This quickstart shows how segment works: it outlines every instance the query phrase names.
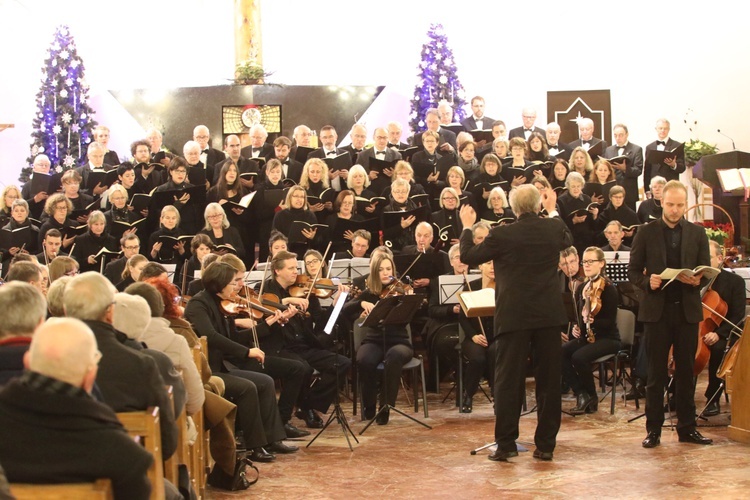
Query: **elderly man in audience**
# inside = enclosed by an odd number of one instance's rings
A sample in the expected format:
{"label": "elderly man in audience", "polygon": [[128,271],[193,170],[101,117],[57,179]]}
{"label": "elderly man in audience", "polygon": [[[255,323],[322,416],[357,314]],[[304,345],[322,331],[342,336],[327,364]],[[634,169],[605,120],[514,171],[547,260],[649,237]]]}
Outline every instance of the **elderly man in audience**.
{"label": "elderly man in audience", "polygon": [[22,374],[24,369],[23,358],[29,346],[33,332],[45,320],[47,307],[43,296],[35,286],[18,281],[6,284],[0,287],[0,310],[4,311],[3,320],[0,324],[0,386],[5,384],[11,379]]}
{"label": "elderly man in audience", "polygon": [[[111,407],[95,400],[91,395],[102,354],[97,348],[96,338],[88,326],[79,320],[67,318],[52,319],[37,329],[24,360],[27,371],[0,391],[0,460],[6,469],[9,481],[24,483],[90,482],[100,478],[111,479],[115,499],[148,499],[152,488],[146,474],[153,461],[151,454],[128,436]],[[41,300],[35,300],[34,308],[41,310]]]}

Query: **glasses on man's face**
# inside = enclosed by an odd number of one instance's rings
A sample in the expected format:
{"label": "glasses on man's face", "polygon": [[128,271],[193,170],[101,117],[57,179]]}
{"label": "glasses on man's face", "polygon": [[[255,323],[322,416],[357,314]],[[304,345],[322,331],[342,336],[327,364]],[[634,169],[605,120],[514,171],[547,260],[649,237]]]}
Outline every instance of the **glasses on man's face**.
{"label": "glasses on man's face", "polygon": [[601,260],[600,259],[596,259],[594,260],[583,260],[582,263],[584,266],[591,265],[597,262],[601,262]]}
{"label": "glasses on man's face", "polygon": [[138,250],[140,247],[140,245],[135,245],[133,246],[124,246],[123,248],[126,250]]}

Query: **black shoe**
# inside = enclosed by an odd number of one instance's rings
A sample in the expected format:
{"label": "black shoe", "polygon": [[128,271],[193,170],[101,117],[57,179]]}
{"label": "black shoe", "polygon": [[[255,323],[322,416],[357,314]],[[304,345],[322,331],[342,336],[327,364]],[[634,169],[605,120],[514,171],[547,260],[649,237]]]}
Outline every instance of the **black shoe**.
{"label": "black shoe", "polygon": [[265,448],[272,453],[283,454],[289,454],[297,452],[299,449],[297,446],[287,445],[281,441],[276,441]]}
{"label": "black shoe", "polygon": [[305,421],[307,428],[322,428],[324,424],[321,418],[315,411],[311,409],[305,410],[298,409],[294,416],[304,421]]}
{"label": "black shoe", "polygon": [[472,413],[473,399],[474,398],[464,393],[462,402],[461,411],[463,413]]}
{"label": "black shoe", "polygon": [[248,454],[247,456],[250,460],[258,462],[266,462],[266,463],[275,461],[276,456],[270,453],[262,447],[258,448],[252,449],[252,453]]}
{"label": "black shoe", "polygon": [[628,401],[645,398],[645,385],[643,380],[639,378],[636,378],[634,384],[628,392],[626,393],[625,398]]}
{"label": "black shoe", "polygon": [[679,436],[679,442],[687,442],[695,444],[704,445],[710,445],[713,443],[712,439],[702,436],[696,429],[686,434]]}
{"label": "black shoe", "polygon": [[370,407],[363,407],[362,411],[363,417],[366,420],[371,420],[375,417],[376,413],[376,409],[374,405]]}
{"label": "black shoe", "polygon": [[506,461],[510,458],[518,456],[518,450],[506,451],[502,450],[498,448],[498,449],[489,455],[488,454],[488,459],[494,461]]}
{"label": "black shoe", "polygon": [[592,413],[596,413],[598,410],[598,397],[596,396],[590,396],[590,399],[589,403],[586,408],[585,413],[589,414]]}
{"label": "black shoe", "polygon": [[288,439],[292,439],[305,437],[310,435],[310,432],[303,430],[299,429],[290,423],[286,423],[284,426],[284,430]]}
{"label": "black shoe", "polygon": [[538,449],[535,449],[533,453],[533,458],[542,460],[547,461],[549,461],[553,460],[553,452],[544,452]]}
{"label": "black shoe", "polygon": [[389,419],[389,408],[386,408],[377,415],[377,418],[376,423],[379,425],[385,425],[388,423]]}
{"label": "black shoe", "polygon": [[718,401],[713,401],[706,407],[703,413],[704,416],[709,416],[707,417],[719,415],[720,411],[720,405]]}
{"label": "black shoe", "polygon": [[660,434],[656,432],[649,432],[646,437],[642,442],[642,446],[645,448],[654,448],[660,444]]}
{"label": "black shoe", "polygon": [[568,411],[572,415],[581,415],[585,413],[592,399],[588,393],[582,391],[577,397],[577,405]]}

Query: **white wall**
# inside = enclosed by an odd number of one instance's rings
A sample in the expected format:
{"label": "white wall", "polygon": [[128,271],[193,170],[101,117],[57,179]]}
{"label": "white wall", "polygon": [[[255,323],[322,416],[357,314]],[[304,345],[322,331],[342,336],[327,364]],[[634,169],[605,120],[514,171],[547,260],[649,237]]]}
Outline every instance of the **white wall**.
{"label": "white wall", "polygon": [[[546,115],[547,90],[611,89],[613,121],[629,124],[632,142],[644,145],[653,140],[653,121],[660,115],[672,120],[672,136],[680,141],[691,137],[682,120],[690,108],[701,138],[730,150],[731,142],[716,133],[717,127],[734,137],[739,149],[750,150],[750,137],[743,132],[750,105],[743,95],[750,71],[747,61],[750,45],[745,19],[736,4],[719,0],[696,7],[675,0],[620,2],[510,2],[435,0],[430,2],[331,0],[324,1],[262,0],[265,70],[275,72],[270,81],[288,84],[354,85],[389,85],[389,92],[411,98],[421,51],[430,22],[442,22],[455,56],[461,81],[469,94],[482,94],[487,100],[487,115],[505,120],[510,127],[519,125],[522,106],[537,106],[541,122]],[[168,98],[168,88],[227,83],[233,72],[232,0],[97,1],[0,0],[0,117],[0,123],[14,122],[17,128],[0,133],[0,181],[13,182],[26,157],[42,62],[56,25],[67,22],[75,36],[91,87],[98,120],[112,127],[112,147],[122,155],[141,132],[133,120],[127,119],[106,90],[155,87],[155,98]],[[554,54],[558,62],[551,66],[545,61]],[[406,121],[408,108],[399,119]]]}

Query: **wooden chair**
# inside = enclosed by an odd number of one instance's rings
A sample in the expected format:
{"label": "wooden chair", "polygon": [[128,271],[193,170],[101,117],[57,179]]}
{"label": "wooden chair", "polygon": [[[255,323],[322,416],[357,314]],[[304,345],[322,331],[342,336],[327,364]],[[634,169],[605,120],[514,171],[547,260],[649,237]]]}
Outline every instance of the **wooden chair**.
{"label": "wooden chair", "polygon": [[132,412],[120,412],[116,415],[125,428],[129,435],[139,440],[146,450],[147,450],[153,455],[153,464],[148,471],[148,475],[152,488],[151,498],[161,500],[165,499],[164,478],[160,425],[160,415],[158,407],[150,407],[146,411]]}
{"label": "wooden chair", "polygon": [[17,500],[66,500],[70,499],[85,500],[111,500],[113,495],[110,479],[99,479],[92,483],[56,484],[25,484],[15,483],[10,485],[11,492]]}
{"label": "wooden chair", "polygon": [[[188,464],[191,480],[194,490],[199,498],[205,497],[205,490],[207,475],[206,462],[206,458],[210,453],[208,446],[208,433],[205,429],[205,420],[202,407],[198,412],[192,415],[193,421],[196,426],[197,434],[196,442],[188,446]],[[202,371],[201,352],[206,352],[203,346],[205,343],[205,338],[201,338],[201,344],[195,346],[192,350],[193,360],[202,379],[203,374]]]}

